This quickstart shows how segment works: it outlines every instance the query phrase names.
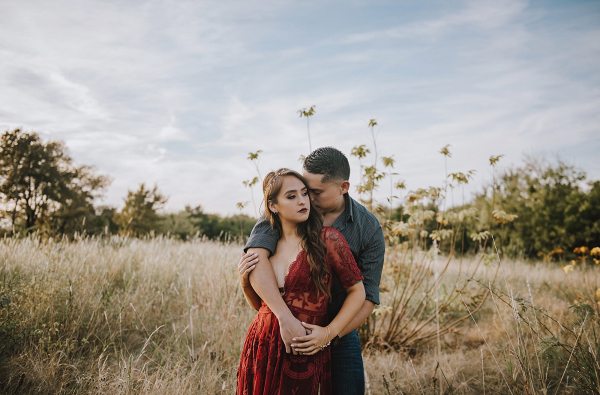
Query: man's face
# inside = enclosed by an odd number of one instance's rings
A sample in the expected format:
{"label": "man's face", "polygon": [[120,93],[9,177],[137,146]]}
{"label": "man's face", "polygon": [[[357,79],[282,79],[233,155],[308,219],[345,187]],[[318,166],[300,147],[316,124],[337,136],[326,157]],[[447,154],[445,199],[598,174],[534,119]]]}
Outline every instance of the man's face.
{"label": "man's face", "polygon": [[322,214],[326,214],[334,210],[340,206],[344,200],[343,195],[347,192],[348,188],[345,184],[349,184],[347,182],[340,184],[328,182],[323,183],[322,180],[325,175],[310,173],[304,169],[303,174],[308,184],[310,197],[312,203]]}

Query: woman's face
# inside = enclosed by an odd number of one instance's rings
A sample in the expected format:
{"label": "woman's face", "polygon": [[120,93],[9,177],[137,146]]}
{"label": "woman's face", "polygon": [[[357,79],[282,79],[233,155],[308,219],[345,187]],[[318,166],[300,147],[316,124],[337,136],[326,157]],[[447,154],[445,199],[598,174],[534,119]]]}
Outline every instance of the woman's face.
{"label": "woman's face", "polygon": [[310,202],[307,187],[297,178],[293,176],[284,176],[281,189],[277,197],[277,203],[269,202],[269,207],[272,212],[276,212],[282,221],[297,223],[303,222],[308,219],[310,211]]}

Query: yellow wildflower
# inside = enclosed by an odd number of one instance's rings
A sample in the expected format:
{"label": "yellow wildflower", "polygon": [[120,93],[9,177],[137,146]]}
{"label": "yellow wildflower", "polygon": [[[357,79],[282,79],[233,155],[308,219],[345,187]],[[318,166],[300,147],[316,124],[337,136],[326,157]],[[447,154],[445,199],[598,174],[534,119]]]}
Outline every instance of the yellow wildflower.
{"label": "yellow wildflower", "polygon": [[562,265],[562,269],[563,269],[565,273],[569,273],[570,271],[574,269],[574,266],[570,264],[569,265],[563,266]]}
{"label": "yellow wildflower", "polygon": [[595,247],[591,250],[590,255],[600,255],[600,247]]}

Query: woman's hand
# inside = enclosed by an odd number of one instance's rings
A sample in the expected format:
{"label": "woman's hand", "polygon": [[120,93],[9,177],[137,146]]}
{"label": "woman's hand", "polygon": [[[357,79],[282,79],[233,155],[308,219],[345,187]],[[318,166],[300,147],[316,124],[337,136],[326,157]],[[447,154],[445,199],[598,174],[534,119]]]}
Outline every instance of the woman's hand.
{"label": "woman's hand", "polygon": [[303,336],[292,339],[294,343],[290,346],[297,351],[301,355],[313,355],[322,350],[329,345],[332,336],[328,327],[322,327],[317,325],[313,325],[302,322],[302,325],[306,328],[309,333],[305,336]]}
{"label": "woman's hand", "polygon": [[238,269],[241,281],[242,288],[252,287],[249,281],[249,276],[250,272],[254,269],[259,261],[257,253],[247,253],[242,255],[242,257],[238,265]]}

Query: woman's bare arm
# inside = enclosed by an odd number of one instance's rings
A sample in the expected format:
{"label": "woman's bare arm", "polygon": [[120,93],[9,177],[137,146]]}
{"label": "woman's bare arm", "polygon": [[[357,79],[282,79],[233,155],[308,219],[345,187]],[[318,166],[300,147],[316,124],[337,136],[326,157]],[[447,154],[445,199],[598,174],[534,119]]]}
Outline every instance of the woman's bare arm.
{"label": "woman's bare arm", "polygon": [[347,296],[342,307],[339,312],[330,324],[325,328],[320,326],[303,323],[304,327],[313,331],[309,335],[296,337],[291,347],[303,355],[311,355],[321,350],[323,346],[328,345],[331,340],[342,332],[357,314],[362,307],[365,300],[365,292],[362,280],[347,288],[346,287]]}

